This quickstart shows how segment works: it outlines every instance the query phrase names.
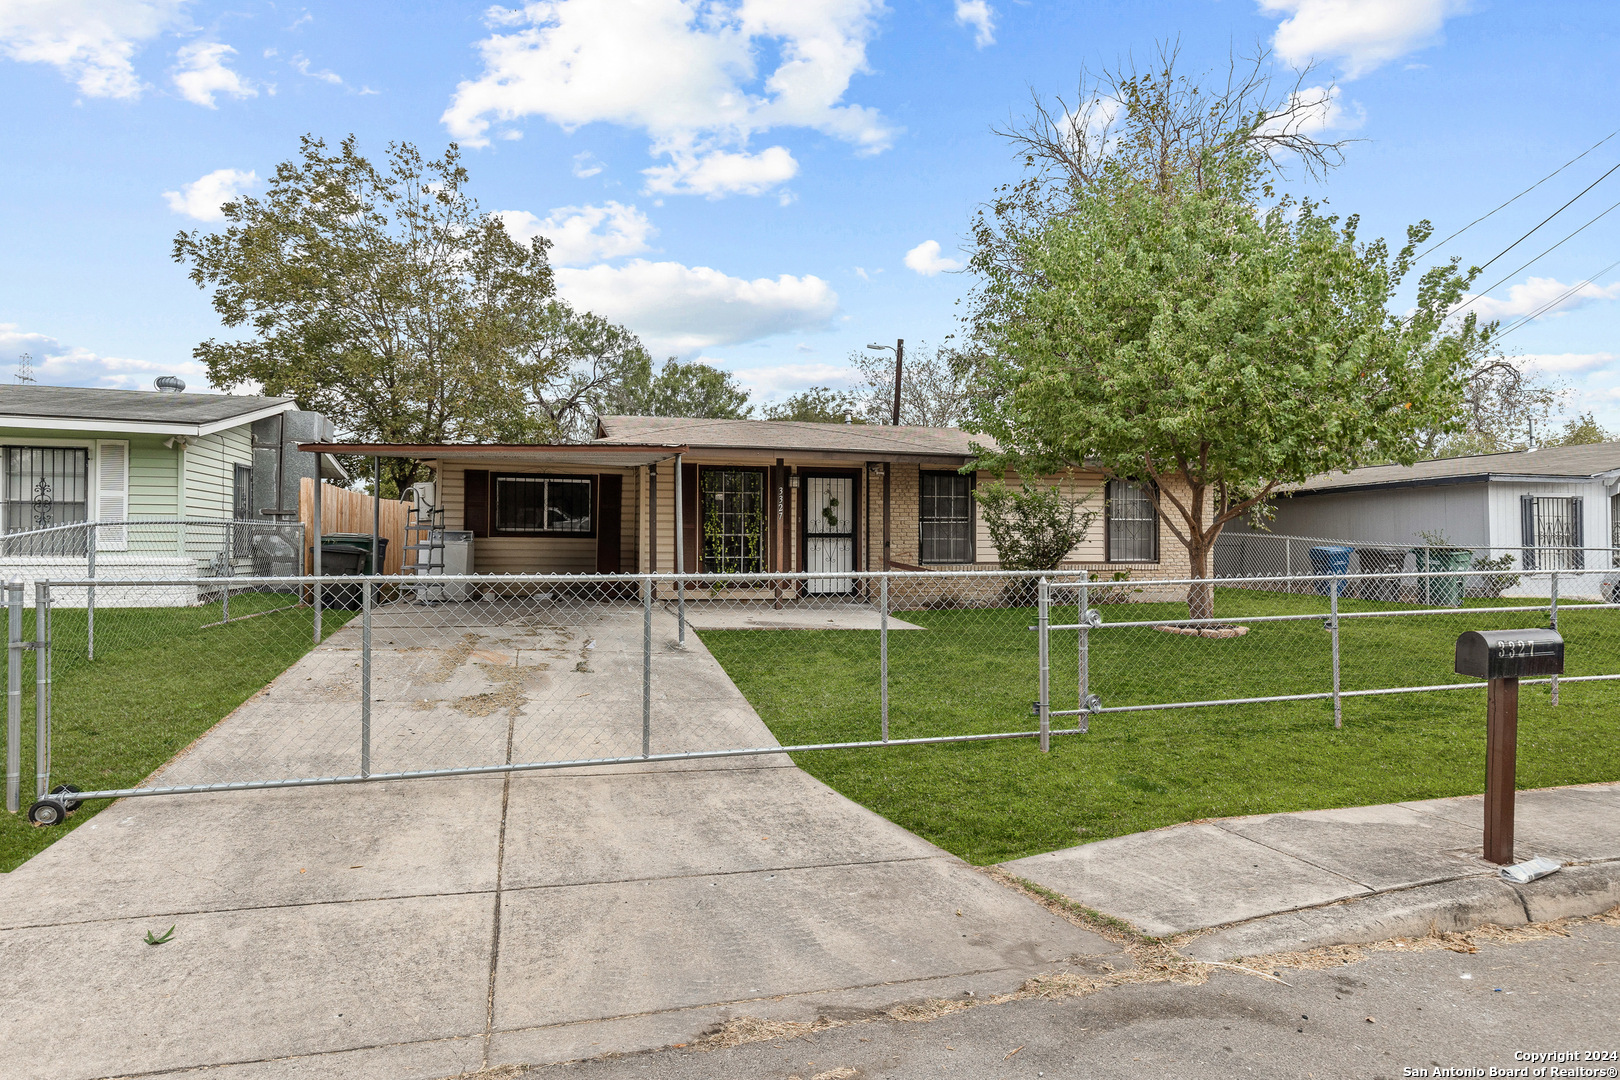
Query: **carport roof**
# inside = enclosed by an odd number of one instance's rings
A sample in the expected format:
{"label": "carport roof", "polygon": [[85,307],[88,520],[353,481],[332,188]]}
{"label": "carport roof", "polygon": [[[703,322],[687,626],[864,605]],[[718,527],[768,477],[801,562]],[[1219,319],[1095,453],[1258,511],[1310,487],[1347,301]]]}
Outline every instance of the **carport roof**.
{"label": "carport roof", "polygon": [[650,445],[622,446],[591,444],[545,445],[525,444],[383,444],[361,443],[304,443],[298,449],[322,453],[464,462],[484,461],[516,464],[567,464],[597,467],[622,468],[652,464],[689,451],[686,445]]}

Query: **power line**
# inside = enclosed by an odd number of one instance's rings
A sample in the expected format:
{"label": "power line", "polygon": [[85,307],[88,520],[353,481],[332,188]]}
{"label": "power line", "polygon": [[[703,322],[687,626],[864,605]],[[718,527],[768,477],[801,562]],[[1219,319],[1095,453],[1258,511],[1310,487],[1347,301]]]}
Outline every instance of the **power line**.
{"label": "power line", "polygon": [[[1452,310],[1451,314],[1457,314],[1546,255],[1550,253],[1616,209],[1620,207],[1620,202],[1616,202],[1585,223],[1490,286],[1482,290]],[[1615,167],[1620,170],[1620,164]]]}
{"label": "power line", "polygon": [[1619,162],[1602,175],[1531,229],[1486,262],[1476,269],[1482,271],[1513,249],[1589,191],[1620,168]]}
{"label": "power line", "polygon": [[1562,303],[1571,296],[1577,293],[1620,264],[1619,259],[1604,268],[1523,316],[1495,336],[1497,340],[1539,317]]}
{"label": "power line", "polygon": [[1620,133],[1618,128],[1566,163],[1498,206],[1434,244],[1417,257],[1422,259],[1439,247],[1449,242],[1469,229],[1492,216],[1554,177]]}

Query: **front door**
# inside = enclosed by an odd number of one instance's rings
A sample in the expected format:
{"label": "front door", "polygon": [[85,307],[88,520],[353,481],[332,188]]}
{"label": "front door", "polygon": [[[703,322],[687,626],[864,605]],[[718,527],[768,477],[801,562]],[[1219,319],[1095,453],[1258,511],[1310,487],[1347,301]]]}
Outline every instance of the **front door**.
{"label": "front door", "polygon": [[[830,573],[848,575],[854,568],[855,542],[855,514],[854,479],[850,477],[824,476],[805,476],[803,480],[805,544],[805,570],[812,574]],[[850,576],[808,579],[806,589],[809,594],[846,594],[853,591],[854,583]]]}

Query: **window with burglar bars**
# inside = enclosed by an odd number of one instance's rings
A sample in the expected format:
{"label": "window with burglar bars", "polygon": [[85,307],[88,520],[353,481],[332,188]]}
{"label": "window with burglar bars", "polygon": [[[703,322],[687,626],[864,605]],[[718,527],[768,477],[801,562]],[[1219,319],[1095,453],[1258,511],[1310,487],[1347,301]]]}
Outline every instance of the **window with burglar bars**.
{"label": "window with burglar bars", "polygon": [[1157,558],[1157,515],[1150,495],[1144,485],[1123,481],[1110,481],[1107,486],[1106,523],[1108,562],[1153,561]]}
{"label": "window with burglar bars", "polygon": [[923,472],[921,477],[919,519],[920,523],[920,562],[925,563],[970,563],[974,561],[970,477],[957,473]]}
{"label": "window with burglar bars", "polygon": [[1576,497],[1521,496],[1523,567],[1529,570],[1579,569],[1584,567],[1582,498]]}
{"label": "window with burglar bars", "polygon": [[593,531],[592,506],[592,479],[588,477],[566,477],[520,474],[494,476],[494,533],[498,535],[556,535],[589,536]]}
{"label": "window with burglar bars", "polygon": [[[85,448],[21,446],[0,447],[4,457],[4,533],[17,533],[88,520],[89,496],[88,452]],[[83,536],[76,536],[70,540],[63,538],[53,542],[49,553],[65,553],[74,547],[83,548]]]}
{"label": "window with burglar bars", "polygon": [[752,469],[703,469],[699,471],[699,495],[703,570],[710,573],[760,573],[765,571],[766,537],[765,529],[764,472]]}
{"label": "window with burglar bars", "polygon": [[[253,518],[251,503],[252,483],[252,467],[237,463],[234,467],[233,486],[233,519],[237,521],[247,521]],[[249,558],[252,553],[252,529],[245,527],[233,528],[232,557],[238,559]]]}

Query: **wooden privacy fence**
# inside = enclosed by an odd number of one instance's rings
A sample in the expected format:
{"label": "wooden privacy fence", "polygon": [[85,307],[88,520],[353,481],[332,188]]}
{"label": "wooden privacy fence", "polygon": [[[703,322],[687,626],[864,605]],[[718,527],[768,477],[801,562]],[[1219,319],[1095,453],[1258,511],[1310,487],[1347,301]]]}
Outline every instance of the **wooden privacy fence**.
{"label": "wooden privacy fence", "polygon": [[[373,525],[373,498],[369,494],[321,483],[323,536],[335,533],[371,533]],[[382,570],[383,574],[400,574],[404,557],[405,531],[409,510],[409,503],[385,499],[380,502],[378,534],[388,540],[387,551]],[[301,482],[298,506],[299,518],[305,529],[306,543],[305,560],[306,572],[313,572],[311,554],[308,548],[313,538],[313,517],[314,479],[306,477]]]}

